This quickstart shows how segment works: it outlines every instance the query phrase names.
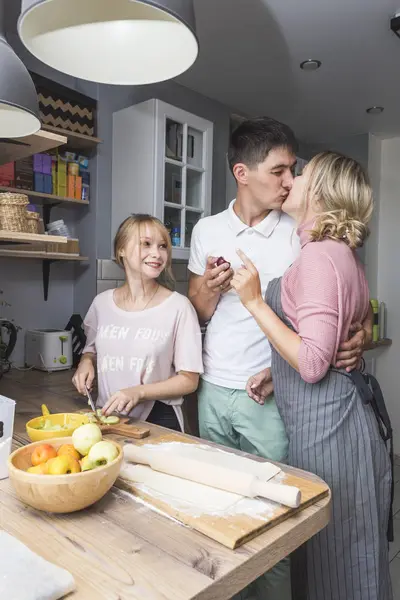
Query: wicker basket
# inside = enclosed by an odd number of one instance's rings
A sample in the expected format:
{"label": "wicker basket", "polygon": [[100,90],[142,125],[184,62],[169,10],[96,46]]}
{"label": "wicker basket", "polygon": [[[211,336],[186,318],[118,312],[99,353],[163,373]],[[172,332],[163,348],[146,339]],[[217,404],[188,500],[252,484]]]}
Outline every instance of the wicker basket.
{"label": "wicker basket", "polygon": [[39,219],[40,215],[38,213],[31,211],[26,211],[26,215],[27,231],[28,233],[37,234],[39,233]]}
{"label": "wicker basket", "polygon": [[26,207],[29,203],[28,197],[23,194],[0,193],[0,229],[2,230],[18,232],[27,232],[27,212]]}

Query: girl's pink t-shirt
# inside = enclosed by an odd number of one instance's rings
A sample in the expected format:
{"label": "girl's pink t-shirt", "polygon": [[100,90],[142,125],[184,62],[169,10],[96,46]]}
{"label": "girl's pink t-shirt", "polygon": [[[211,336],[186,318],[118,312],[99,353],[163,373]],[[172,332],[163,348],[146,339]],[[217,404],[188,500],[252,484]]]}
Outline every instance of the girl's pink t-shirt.
{"label": "girl's pink t-shirt", "polygon": [[[122,389],[148,383],[155,383],[169,379],[180,371],[187,371],[201,374],[203,372],[201,331],[196,313],[189,300],[175,291],[159,305],[139,312],[127,312],[118,307],[114,300],[114,288],[96,296],[84,320],[84,324],[87,341],[83,352],[95,353],[97,360],[98,390],[97,406],[102,407],[111,395]],[[131,411],[130,416],[140,419],[147,420],[155,401],[147,401],[140,404]],[[182,417],[180,407],[183,401],[182,396],[174,399],[161,401],[173,405],[180,421]]]}

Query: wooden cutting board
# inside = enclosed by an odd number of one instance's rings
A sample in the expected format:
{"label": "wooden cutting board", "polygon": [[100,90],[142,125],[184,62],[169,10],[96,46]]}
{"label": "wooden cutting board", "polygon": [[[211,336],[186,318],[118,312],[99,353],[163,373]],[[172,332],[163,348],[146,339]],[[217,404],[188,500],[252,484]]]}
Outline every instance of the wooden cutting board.
{"label": "wooden cutting board", "polygon": [[[120,488],[144,500],[157,509],[161,510],[168,515],[232,549],[236,548],[262,533],[329,494],[329,487],[320,478],[307,479],[287,472],[283,484],[297,486],[302,491],[302,500],[299,509],[292,509],[276,504],[276,509],[272,516],[268,513],[256,517],[252,515],[241,514],[222,516],[218,516],[207,514],[196,516],[191,515],[178,509],[166,500],[161,500],[156,493],[152,494],[151,490],[144,492],[132,482],[118,478],[116,485]],[[141,440],[136,442],[139,446],[148,443],[154,444],[172,442],[191,443],[205,445],[204,440],[196,440],[175,432],[162,435],[150,440]]]}
{"label": "wooden cutting board", "polygon": [[126,423],[130,420],[127,418],[121,418],[119,423],[114,425],[101,424],[99,423],[100,428],[103,434],[112,434],[119,435],[135,439],[142,439],[148,437],[150,434],[150,429],[143,426],[138,426]]}
{"label": "wooden cutting board", "polygon": [[[139,440],[148,437],[150,434],[150,428],[146,427],[142,425],[138,426],[133,424],[128,424],[131,419],[127,417],[126,418],[122,417],[119,423],[114,425],[109,425],[98,422],[95,424],[98,424],[103,434],[111,434],[118,435]],[[93,411],[81,410],[80,413],[85,414]]]}

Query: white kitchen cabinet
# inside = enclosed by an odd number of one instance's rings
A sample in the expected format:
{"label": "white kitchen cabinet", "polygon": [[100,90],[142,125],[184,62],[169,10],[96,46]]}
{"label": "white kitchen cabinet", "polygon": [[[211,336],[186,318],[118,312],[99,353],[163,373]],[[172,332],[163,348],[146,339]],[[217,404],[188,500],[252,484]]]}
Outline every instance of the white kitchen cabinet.
{"label": "white kitchen cabinet", "polygon": [[114,113],[113,118],[112,208],[112,225],[111,230],[113,239],[121,222],[132,213],[148,213],[154,215],[164,222],[170,232],[173,245],[173,258],[188,259],[191,234],[194,226],[201,217],[209,215],[211,210],[212,157],[213,139],[213,126],[211,122],[156,99],[152,99]]}

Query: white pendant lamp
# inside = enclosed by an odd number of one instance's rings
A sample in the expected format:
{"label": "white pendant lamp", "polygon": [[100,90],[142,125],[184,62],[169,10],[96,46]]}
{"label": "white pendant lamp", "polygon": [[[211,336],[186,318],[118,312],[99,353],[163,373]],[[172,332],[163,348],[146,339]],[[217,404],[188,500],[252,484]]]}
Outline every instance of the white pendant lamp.
{"label": "white pendant lamp", "polygon": [[170,79],[186,71],[196,60],[198,52],[198,43],[195,31],[193,0],[22,0],[22,11],[17,25],[21,40],[31,53],[49,66],[75,77],[106,84],[129,85],[149,84]]}
{"label": "white pendant lamp", "polygon": [[32,80],[26,68],[5,39],[3,24],[3,0],[0,0],[0,138],[10,138],[23,137],[37,132],[41,127],[37,94]]}

